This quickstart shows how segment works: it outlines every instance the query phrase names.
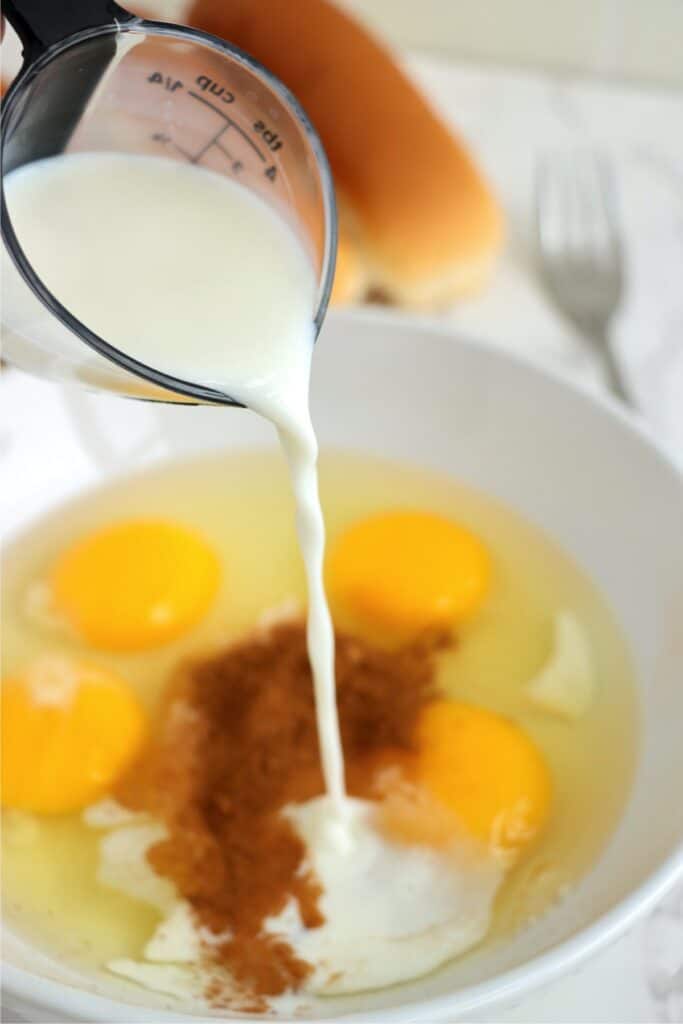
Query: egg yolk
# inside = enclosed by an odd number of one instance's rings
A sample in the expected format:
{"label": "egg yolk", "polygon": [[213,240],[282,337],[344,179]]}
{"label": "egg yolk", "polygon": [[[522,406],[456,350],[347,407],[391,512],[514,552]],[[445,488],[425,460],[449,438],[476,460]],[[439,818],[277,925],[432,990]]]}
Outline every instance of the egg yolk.
{"label": "egg yolk", "polygon": [[489,589],[491,573],[491,560],[483,543],[466,528],[435,514],[406,511],[397,511],[378,515],[359,521],[340,536],[332,548],[328,565],[328,578],[332,592],[344,610],[356,616],[360,622],[392,635],[406,636],[431,628],[449,628],[473,613],[481,604]]}
{"label": "egg yolk", "polygon": [[71,813],[99,798],[118,780],[139,752],[146,734],[145,716],[129,686],[115,674],[95,666],[58,657],[38,660],[22,674],[3,680],[1,696],[2,776],[2,804],[7,807],[47,814]]}
{"label": "egg yolk", "polygon": [[220,574],[219,559],[200,534],[178,523],[162,520],[131,520],[111,525],[86,536],[63,553],[54,566],[50,578],[50,590],[55,611],[66,619],[76,632],[93,646],[113,650],[137,650],[150,648],[176,638],[199,620],[208,609],[217,591]]}
{"label": "egg yolk", "polygon": [[543,756],[525,733],[508,719],[484,709],[460,703],[444,700],[431,703],[423,710],[418,727],[417,782],[455,816],[468,833],[496,850],[511,852],[521,849],[539,833],[549,814],[552,792],[550,773]]}

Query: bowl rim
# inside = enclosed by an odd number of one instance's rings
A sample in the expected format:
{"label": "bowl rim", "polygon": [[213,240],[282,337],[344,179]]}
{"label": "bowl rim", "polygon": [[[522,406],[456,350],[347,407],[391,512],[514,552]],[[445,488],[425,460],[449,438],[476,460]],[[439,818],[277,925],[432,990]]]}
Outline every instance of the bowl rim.
{"label": "bowl rim", "polygon": [[[462,989],[422,1000],[414,998],[400,1005],[372,1011],[373,1023],[446,1020],[457,1014],[496,1007],[505,1002],[526,995],[576,967],[616,939],[652,908],[683,875],[683,833],[677,846],[642,883],[586,927],[519,966]],[[332,312],[328,321],[366,324],[399,329],[401,333],[418,332],[446,339],[486,358],[511,363],[519,369],[564,390],[617,423],[632,440],[643,444],[683,488],[683,467],[637,410],[627,408],[605,391],[596,390],[554,368],[508,350],[468,332],[461,333],[453,323],[428,316],[359,308]],[[110,998],[67,983],[45,978],[5,961],[3,965],[3,987],[6,994],[33,1007],[64,1013],[68,1018],[129,1024],[131,1010],[139,1012],[149,1022],[213,1021],[218,1018],[198,1015],[189,1019],[187,1013]],[[333,1024],[334,1020],[354,1022],[369,1021],[366,1012],[356,1011],[333,1018],[306,1018],[307,1024]],[[236,1020],[261,1019],[236,1016]]]}
{"label": "bowl rim", "polygon": [[[525,996],[576,968],[618,938],[659,901],[683,874],[683,842],[644,883],[591,925],[524,964],[491,979],[461,990],[424,1000],[413,1000],[400,1005],[371,1012],[373,1024],[408,1024],[421,1019],[432,1024],[452,1019],[452,1015],[484,1009],[494,1009],[506,1001]],[[112,999],[66,983],[40,977],[11,964],[3,964],[3,988],[6,994],[32,1007],[67,1013],[67,1020],[98,1021],[109,1024],[130,1024],[132,1010],[142,1015],[136,1019],[159,1024],[187,1024],[191,1021],[212,1023],[216,1020],[270,1020],[277,1021],[277,1017],[242,1016],[233,1018],[197,1016],[189,1017],[187,1013]],[[355,1012],[334,1018],[301,1018],[307,1024],[333,1024],[347,1021],[368,1024],[367,1012]]]}
{"label": "bowl rim", "polygon": [[494,360],[500,359],[570,393],[588,406],[594,406],[618,421],[627,432],[646,444],[658,460],[665,463],[679,483],[683,485],[683,451],[676,453],[657,433],[637,404],[627,405],[614,394],[602,380],[596,384],[587,382],[551,363],[536,359],[533,355],[506,348],[487,337],[466,329],[462,330],[445,315],[368,306],[357,306],[344,309],[329,309],[318,341],[324,343],[325,324],[347,321],[352,328],[356,323],[389,327],[402,333],[411,330],[443,339],[450,339],[451,343]]}

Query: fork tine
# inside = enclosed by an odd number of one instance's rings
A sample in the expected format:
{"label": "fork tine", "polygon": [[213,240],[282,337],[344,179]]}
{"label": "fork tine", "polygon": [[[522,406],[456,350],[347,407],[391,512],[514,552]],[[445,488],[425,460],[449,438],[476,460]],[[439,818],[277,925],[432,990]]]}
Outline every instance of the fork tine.
{"label": "fork tine", "polygon": [[536,237],[541,269],[549,291],[556,303],[583,331],[601,343],[609,377],[615,390],[622,394],[618,370],[609,350],[609,344],[605,331],[618,306],[623,287],[622,246],[617,217],[615,184],[610,165],[604,157],[594,151],[569,150],[547,153],[537,162],[535,191]]}
{"label": "fork tine", "polygon": [[621,242],[618,226],[618,212],[616,206],[616,191],[614,178],[610,164],[602,154],[594,152],[585,156],[577,166],[582,196],[584,222],[582,226],[588,255],[603,266],[613,265],[620,260]]}
{"label": "fork tine", "polygon": [[584,179],[585,171],[580,158],[575,157],[571,160],[564,160],[562,171],[564,176],[566,201],[565,213],[567,220],[568,248],[570,257],[576,261],[585,261],[587,257],[587,245],[591,228],[591,196],[590,187],[586,188],[587,183]]}
{"label": "fork tine", "polygon": [[609,164],[602,155],[592,151],[575,151],[547,153],[538,160],[536,176],[536,222],[537,240],[545,259],[561,259],[575,263],[597,263],[604,269],[618,262],[621,247],[618,224],[614,178]]}
{"label": "fork tine", "polygon": [[602,196],[608,218],[614,223],[616,223],[618,211],[617,210],[617,196],[616,181],[613,166],[607,158],[604,153],[595,153],[595,163]]}
{"label": "fork tine", "polygon": [[549,153],[539,159],[536,170],[535,199],[536,232],[541,254],[550,258],[556,257],[562,254],[566,246],[566,215],[564,198],[562,194],[563,183],[553,155]]}
{"label": "fork tine", "polygon": [[583,155],[577,158],[573,166],[577,198],[578,214],[578,229],[587,249],[591,251],[597,242],[598,246],[605,234],[605,216],[600,194],[601,187],[598,179],[595,161]]}

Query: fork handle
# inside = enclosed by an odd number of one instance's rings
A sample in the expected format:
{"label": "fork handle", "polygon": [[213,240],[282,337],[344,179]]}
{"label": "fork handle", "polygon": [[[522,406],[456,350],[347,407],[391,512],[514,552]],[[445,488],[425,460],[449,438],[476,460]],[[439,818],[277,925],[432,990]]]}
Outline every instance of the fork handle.
{"label": "fork handle", "polygon": [[607,337],[603,348],[604,356],[604,364],[605,374],[609,385],[613,393],[626,404],[630,406],[633,405],[633,399],[625,383],[621,368],[611,349],[609,336]]}
{"label": "fork handle", "polygon": [[634,401],[632,395],[626,384],[619,362],[613,352],[611,333],[609,329],[609,322],[601,321],[592,321],[585,325],[585,330],[594,341],[601,357],[604,375],[611,392],[625,404],[633,407]]}

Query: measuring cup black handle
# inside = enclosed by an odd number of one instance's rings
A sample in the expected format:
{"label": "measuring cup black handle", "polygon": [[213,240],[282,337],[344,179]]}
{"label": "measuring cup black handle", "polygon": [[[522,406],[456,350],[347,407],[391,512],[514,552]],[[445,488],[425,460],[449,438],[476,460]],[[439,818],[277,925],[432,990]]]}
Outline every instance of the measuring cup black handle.
{"label": "measuring cup black handle", "polygon": [[[4,174],[25,163],[63,152],[94,90],[116,53],[117,28],[141,20],[111,0],[2,0],[2,12],[19,36],[23,47],[23,67],[2,102],[3,139],[2,144],[2,170]],[[6,113],[20,94],[30,100],[30,108],[23,120],[23,131],[16,133],[6,130]],[[43,75],[41,89],[31,89],[32,69],[45,58],[56,70]],[[60,44],[90,30],[98,35],[87,48]],[[67,51],[63,59],[53,60],[61,51]]]}
{"label": "measuring cup black handle", "polygon": [[92,28],[129,21],[136,17],[112,0],[3,0],[2,12],[17,33],[22,43],[25,63],[30,63],[49,47],[78,32]]}

